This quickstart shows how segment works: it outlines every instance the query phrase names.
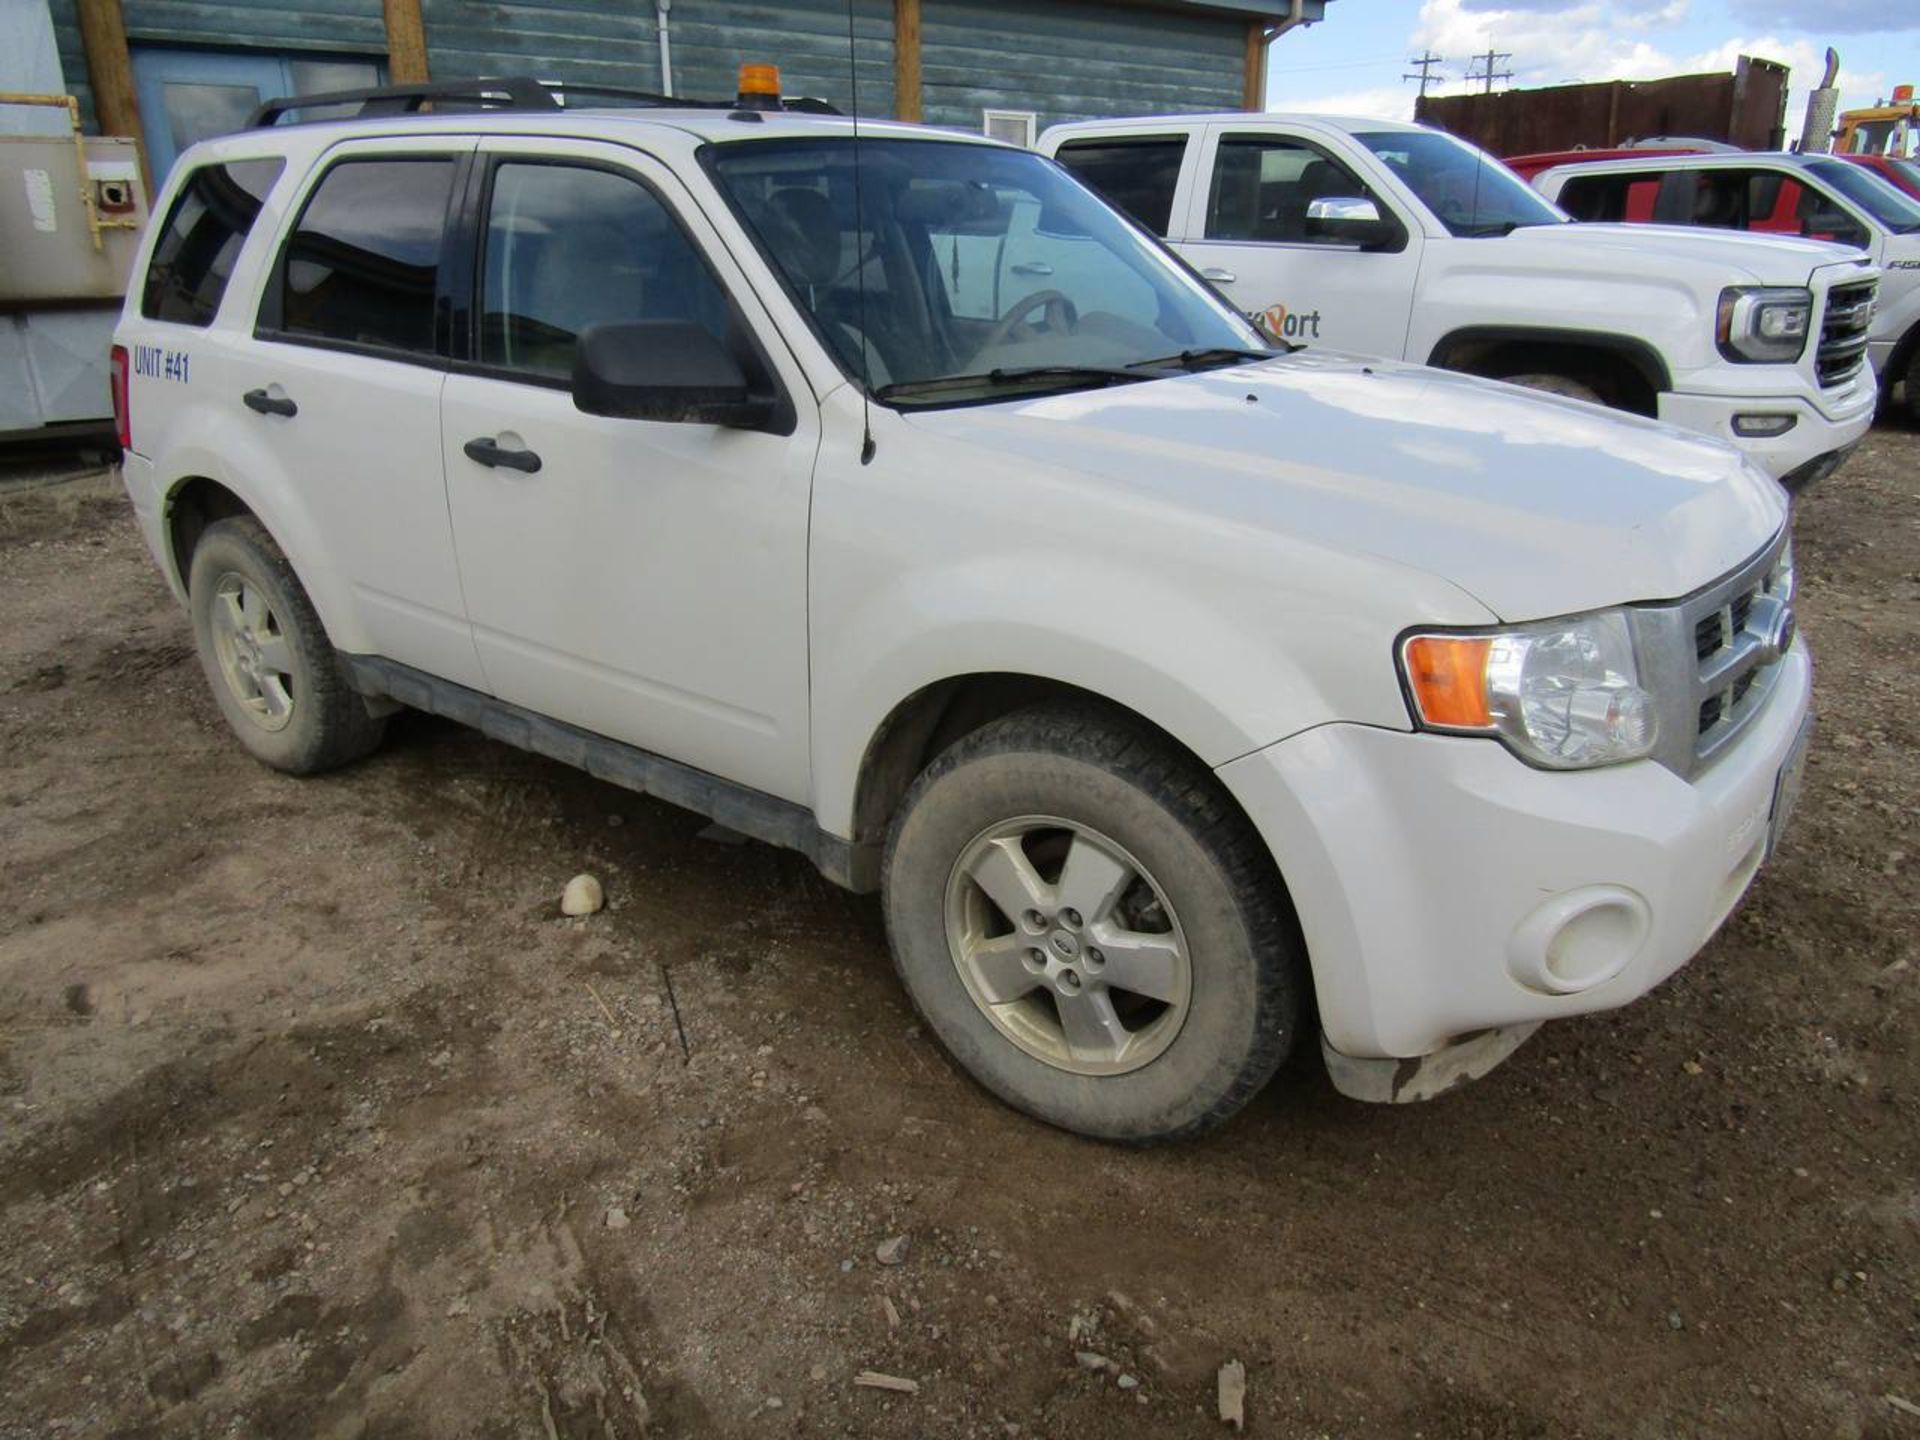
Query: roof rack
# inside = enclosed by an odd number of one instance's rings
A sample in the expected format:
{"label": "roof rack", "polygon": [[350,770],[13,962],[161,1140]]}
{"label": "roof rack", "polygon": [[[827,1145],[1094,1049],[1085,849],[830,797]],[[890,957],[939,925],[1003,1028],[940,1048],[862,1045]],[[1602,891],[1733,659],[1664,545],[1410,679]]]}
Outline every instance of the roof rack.
{"label": "roof rack", "polygon": [[[354,118],[364,119],[417,114],[431,106],[433,113],[458,113],[475,111],[552,112],[575,107],[572,101],[605,101],[647,108],[737,109],[737,100],[690,99],[616,87],[511,76],[398,85],[307,94],[268,100],[251,112],[246,129],[269,128],[298,111],[358,105]],[[795,112],[838,116],[842,112],[825,100],[804,96],[782,98],[781,108]]]}

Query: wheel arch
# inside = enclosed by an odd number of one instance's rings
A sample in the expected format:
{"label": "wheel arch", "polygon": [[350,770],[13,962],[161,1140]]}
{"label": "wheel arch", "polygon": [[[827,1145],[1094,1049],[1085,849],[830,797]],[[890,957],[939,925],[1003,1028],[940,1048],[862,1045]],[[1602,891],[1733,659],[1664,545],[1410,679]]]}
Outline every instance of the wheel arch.
{"label": "wheel arch", "polygon": [[[1015,671],[983,671],[947,677],[923,686],[898,701],[868,737],[854,778],[851,809],[851,887],[863,893],[878,888],[881,854],[891,822],[912,783],[932,760],[963,738],[1009,713],[1047,702],[1077,703],[1106,711],[1129,724],[1141,727],[1210,776],[1213,771],[1194,747],[1141,711],[1081,686],[1050,677]],[[1224,799],[1252,826],[1252,820],[1223,784]]]}
{"label": "wheel arch", "polygon": [[1648,416],[1656,413],[1658,396],[1672,388],[1671,372],[1658,350],[1644,339],[1627,335],[1562,328],[1500,325],[1460,327],[1437,340],[1425,363],[1465,373],[1486,374],[1499,357],[1558,355],[1600,362],[1612,375],[1629,377],[1631,383],[1609,402]]}

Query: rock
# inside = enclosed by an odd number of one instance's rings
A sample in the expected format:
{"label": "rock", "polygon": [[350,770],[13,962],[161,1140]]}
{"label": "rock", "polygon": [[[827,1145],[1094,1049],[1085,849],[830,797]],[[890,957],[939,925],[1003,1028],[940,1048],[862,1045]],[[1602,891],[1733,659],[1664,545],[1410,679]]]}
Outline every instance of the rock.
{"label": "rock", "polygon": [[1666,1318],[1670,1329],[1677,1331],[1684,1329],[1685,1324],[1684,1319],[1678,1310],[1671,1310]]}
{"label": "rock", "polygon": [[1097,1352],[1085,1350],[1076,1350],[1075,1359],[1081,1368],[1093,1372],[1103,1372],[1112,1367],[1112,1362],[1105,1356]]}
{"label": "rock", "polygon": [[1116,1384],[1120,1390],[1129,1391],[1136,1389],[1140,1383],[1136,1376],[1129,1373],[1122,1373],[1117,1377]]}
{"label": "rock", "polygon": [[811,1367],[809,1373],[811,1379],[817,1382],[826,1380],[828,1373],[826,1366],[817,1364]]}
{"label": "rock", "polygon": [[597,878],[590,874],[582,873],[574,877],[566,884],[561,900],[561,912],[570,917],[583,917],[597,913],[605,904],[604,890]]}
{"label": "rock", "polygon": [[1236,1359],[1222,1364],[1217,1375],[1217,1400],[1219,1416],[1222,1422],[1231,1425],[1236,1432],[1244,1430],[1245,1418],[1244,1410],[1246,1387],[1246,1374],[1244,1364]]}
{"label": "rock", "polygon": [[878,1262],[885,1266],[898,1266],[906,1261],[910,1248],[910,1237],[903,1234],[884,1241],[875,1249],[875,1256]]}
{"label": "rock", "polygon": [[619,1230],[627,1228],[631,1222],[624,1208],[616,1206],[608,1208],[605,1215],[605,1227],[611,1230]]}

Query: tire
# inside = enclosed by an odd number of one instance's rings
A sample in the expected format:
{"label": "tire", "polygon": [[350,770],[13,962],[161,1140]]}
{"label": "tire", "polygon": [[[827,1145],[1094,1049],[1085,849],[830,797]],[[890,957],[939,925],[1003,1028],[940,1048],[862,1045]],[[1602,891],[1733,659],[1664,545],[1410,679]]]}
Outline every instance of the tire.
{"label": "tire", "polygon": [[189,576],[189,605],[197,649],[216,702],[243,746],[262,763],[289,774],[307,775],[335,768],[364,756],[378,746],[385,726],[348,685],[333,648],[308,597],[283,553],[258,521],[247,515],[220,520],[205,529],[192,555]]}
{"label": "tire", "polygon": [[1605,406],[1608,402],[1594,386],[1583,380],[1567,374],[1542,371],[1524,372],[1498,377],[1506,383],[1561,396],[1586,401],[1593,404]]}
{"label": "tire", "polygon": [[1904,376],[1906,409],[1909,417],[1915,424],[1920,424],[1920,346],[1916,346],[1908,360]]}
{"label": "tire", "polygon": [[1282,884],[1264,845],[1212,775],[1144,726],[1096,707],[1048,705],[1015,713],[977,730],[940,755],[913,784],[892,826],[882,867],[883,905],[897,972],[920,1014],[963,1069],[1013,1107],[1063,1129],[1112,1142],[1147,1143],[1195,1136],[1225,1122],[1259,1092],[1293,1049],[1306,991],[1303,949]]}

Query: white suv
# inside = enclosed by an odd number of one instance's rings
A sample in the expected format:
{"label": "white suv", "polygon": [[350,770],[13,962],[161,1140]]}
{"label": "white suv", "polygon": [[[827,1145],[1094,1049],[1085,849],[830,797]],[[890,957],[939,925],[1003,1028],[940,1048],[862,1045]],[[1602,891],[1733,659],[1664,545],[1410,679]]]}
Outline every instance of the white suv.
{"label": "white suv", "polygon": [[1392,356],[1519,383],[1665,420],[1733,444],[1795,492],[1833,472],[1872,423],[1877,391],[1862,355],[1879,272],[1850,248],[1810,240],[1711,234],[1672,228],[1576,225],[1487,154],[1437,129],[1370,119],[1238,113],[1079,122],[1048,129],[1039,146],[1167,241],[1238,306],[1286,338],[1356,353]]}
{"label": "white suv", "polygon": [[398,703],[440,713],[805,854],[841,884],[881,892],[898,972],[935,1034],[994,1093],[1053,1124],[1126,1141],[1192,1134],[1234,1113],[1273,1075],[1312,1016],[1338,1086],[1368,1099],[1417,1100],[1498,1062],[1540,1021],[1626,1004],[1686,962],[1719,926],[1770,853],[1794,796],[1809,712],[1810,661],[1793,634],[1787,505],[1779,486],[1728,448],[1644,421],[1439,370],[1276,350],[1183,265],[1045,158],[978,138],[766,110],[546,108],[269,127],[195,146],[169,179],[116,340],[126,484],[152,552],[188,608],[214,696],[245,747],[272,767],[309,774],[367,753]]}

